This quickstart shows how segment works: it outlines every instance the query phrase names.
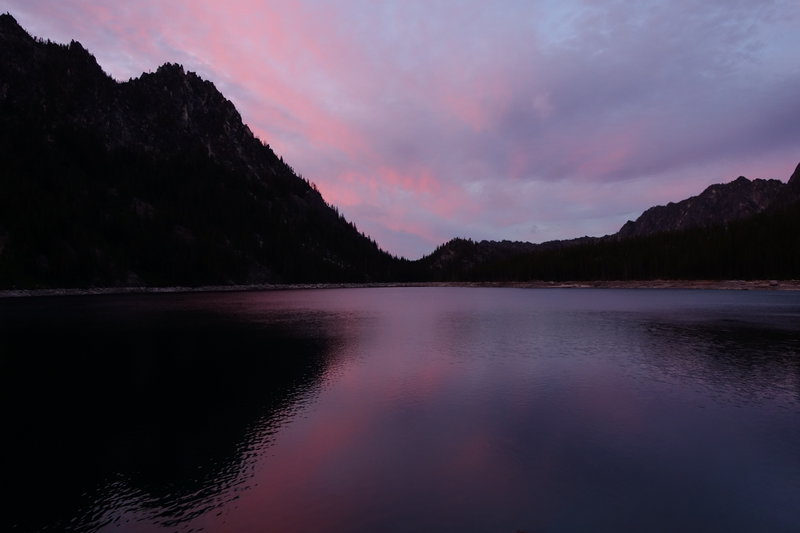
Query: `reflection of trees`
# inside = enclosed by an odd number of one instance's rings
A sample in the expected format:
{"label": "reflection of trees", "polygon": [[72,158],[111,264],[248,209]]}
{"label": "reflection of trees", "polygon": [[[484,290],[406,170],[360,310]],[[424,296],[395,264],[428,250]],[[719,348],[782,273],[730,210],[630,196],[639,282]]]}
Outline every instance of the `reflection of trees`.
{"label": "reflection of trees", "polygon": [[257,439],[281,423],[282,415],[318,384],[328,363],[329,341],[321,328],[297,330],[291,321],[257,324],[200,311],[154,312],[154,303],[146,313],[105,308],[90,303],[63,299],[56,302],[29,301],[5,302],[0,311],[0,383],[5,436],[1,449],[5,462],[4,477],[9,493],[3,520],[23,531],[39,531],[47,528],[93,530],[103,522],[103,513],[114,510],[133,498],[142,509],[159,510],[158,522],[174,525],[206,509],[225,504],[230,487],[247,479],[247,456],[252,456]]}
{"label": "reflection of trees", "polygon": [[642,323],[645,336],[642,346],[646,364],[654,365],[665,375],[684,383],[695,381],[717,393],[729,395],[732,401],[737,402],[770,398],[787,397],[800,404],[800,340],[794,327],[776,327],[766,323],[744,322],[722,317],[693,320],[689,317],[671,320],[660,317]]}

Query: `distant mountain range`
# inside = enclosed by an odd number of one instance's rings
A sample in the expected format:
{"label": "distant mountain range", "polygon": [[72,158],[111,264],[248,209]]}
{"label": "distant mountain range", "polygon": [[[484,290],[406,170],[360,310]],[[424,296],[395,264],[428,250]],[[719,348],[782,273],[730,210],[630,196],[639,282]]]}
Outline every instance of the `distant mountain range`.
{"label": "distant mountain range", "polygon": [[[718,242],[730,242],[728,253],[755,254],[765,243],[777,240],[786,241],[786,249],[780,254],[770,253],[759,259],[771,268],[760,268],[760,277],[746,269],[728,271],[737,278],[770,277],[799,277],[800,272],[786,256],[800,253],[800,226],[789,224],[766,228],[765,221],[770,220],[770,215],[800,217],[800,163],[787,183],[772,179],[748,179],[741,176],[730,183],[711,185],[699,195],[674,203],[650,208],[634,221],[627,221],[617,233],[600,237],[585,237],[534,244],[524,242],[451,240],[420,261],[434,280],[467,280],[594,279],[643,279],[657,277],[692,279],[698,276],[719,278],[735,261],[711,269],[710,265],[725,261],[727,255],[723,254],[716,258],[706,258],[707,251],[715,248],[699,245],[704,250],[696,250],[688,244],[663,247],[663,242],[695,236],[709,238],[717,232],[735,227],[758,229],[769,233],[753,244],[744,237],[738,241],[730,241],[730,235],[718,238]],[[634,250],[648,249],[652,259],[664,252],[683,260],[686,266],[679,273],[666,269],[639,268],[648,258],[632,259],[643,252]],[[615,269],[614,264],[627,266]]]}
{"label": "distant mountain range", "polygon": [[[121,84],[104,73],[92,55],[75,41],[66,46],[32,38],[9,14],[0,15],[0,189],[0,288],[249,284],[259,283],[567,279],[641,279],[651,277],[800,277],[799,239],[800,165],[788,182],[739,178],[730,183],[710,186],[698,196],[649,209],[614,235],[540,243],[451,240],[417,262],[391,257],[328,204],[312,184],[300,176],[244,125],[235,107],[209,82],[173,63]],[[756,255],[759,263],[730,259]]]}

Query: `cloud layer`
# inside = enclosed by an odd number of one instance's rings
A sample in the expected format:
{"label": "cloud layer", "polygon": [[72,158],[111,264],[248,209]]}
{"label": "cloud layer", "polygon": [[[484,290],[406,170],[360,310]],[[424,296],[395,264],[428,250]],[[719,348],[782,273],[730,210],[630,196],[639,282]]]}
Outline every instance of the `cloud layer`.
{"label": "cloud layer", "polygon": [[251,129],[319,188],[325,197],[390,252],[415,259],[453,236],[540,241],[613,232],[647,207],[699,193],[706,185],[743,175],[786,179],[800,158],[800,65],[795,58],[800,46],[800,5],[795,0],[573,1],[470,1],[450,0],[373,2],[368,0],[230,1],[195,0],[173,1],[7,0],[0,2],[30,33],[58,41],[80,40],[114,78],[125,80],[168,61],[181,63],[210,80],[236,104]]}

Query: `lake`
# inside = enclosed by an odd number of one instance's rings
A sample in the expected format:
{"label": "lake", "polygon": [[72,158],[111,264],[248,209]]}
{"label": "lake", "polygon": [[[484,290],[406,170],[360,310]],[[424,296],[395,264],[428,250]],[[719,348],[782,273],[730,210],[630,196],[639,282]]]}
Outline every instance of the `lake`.
{"label": "lake", "polygon": [[762,291],[462,288],[442,287],[20,298],[0,300],[0,350],[5,494],[0,531],[150,532],[161,531],[392,532],[427,531],[535,533],[648,531],[793,532],[800,530],[800,292]]}

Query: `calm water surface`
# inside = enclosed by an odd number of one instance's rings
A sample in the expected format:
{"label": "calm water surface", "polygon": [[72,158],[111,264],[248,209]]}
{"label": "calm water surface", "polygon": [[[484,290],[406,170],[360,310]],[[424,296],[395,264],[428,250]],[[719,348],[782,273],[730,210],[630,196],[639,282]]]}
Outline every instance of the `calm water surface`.
{"label": "calm water surface", "polygon": [[456,531],[461,532],[800,531],[800,293],[731,291],[426,288],[391,288],[211,294],[36,298],[0,301],[0,372],[4,490],[0,530],[108,532],[205,531],[354,532]]}

